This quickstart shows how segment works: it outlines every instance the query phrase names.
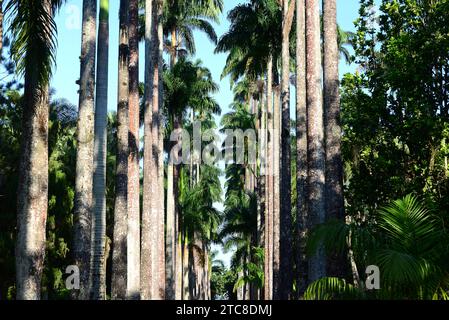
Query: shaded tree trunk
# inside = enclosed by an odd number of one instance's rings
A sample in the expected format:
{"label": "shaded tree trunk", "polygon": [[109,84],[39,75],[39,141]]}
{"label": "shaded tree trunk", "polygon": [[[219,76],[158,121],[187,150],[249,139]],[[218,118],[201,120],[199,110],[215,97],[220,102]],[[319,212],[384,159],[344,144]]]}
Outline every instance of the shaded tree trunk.
{"label": "shaded tree trunk", "polygon": [[[177,209],[178,205],[178,185],[179,167],[176,162],[178,161],[178,154],[172,154],[170,149],[169,153],[174,159],[169,159],[167,177],[167,195],[166,248],[166,298],[170,300],[176,299],[177,286],[177,277],[176,272],[179,268],[178,245],[178,232],[177,223],[179,219],[178,215],[179,213]],[[170,32],[171,40],[170,67],[173,68],[177,61],[177,34],[176,29],[173,28]],[[171,110],[173,117],[173,129],[178,132],[181,124],[175,110]],[[173,148],[177,142],[172,142],[171,147]]]}
{"label": "shaded tree trunk", "polygon": [[264,262],[264,300],[272,300],[273,286],[273,202],[274,198],[273,193],[273,133],[273,94],[272,90],[273,76],[273,60],[271,54],[267,66],[267,148],[267,163],[266,182],[267,180],[266,195],[265,226],[264,230],[265,234],[264,253],[265,257]]}
{"label": "shaded tree trunk", "polygon": [[128,181],[128,233],[127,238],[128,244],[127,248],[128,262],[128,299],[139,299],[140,291],[140,179],[139,156],[139,111],[140,107],[139,86],[139,40],[138,27],[139,13],[138,0],[129,0],[129,48],[130,52],[129,69],[129,136]]}
{"label": "shaded tree trunk", "polygon": [[143,186],[144,190],[142,220],[141,253],[141,300],[154,300],[165,299],[165,271],[164,220],[163,167],[163,148],[162,144],[160,99],[161,87],[160,74],[162,70],[161,60],[162,44],[162,31],[160,22],[162,14],[162,0],[145,0],[145,54],[146,58],[145,77],[145,104],[144,127],[145,132],[144,143],[144,179]]}
{"label": "shaded tree trunk", "polygon": [[16,272],[17,300],[39,300],[41,293],[41,282],[45,256],[46,227],[48,194],[48,86],[43,86],[37,81],[37,77],[33,76],[33,71],[27,68],[25,75],[24,108],[23,117],[23,134],[21,151],[17,205],[17,226],[16,261]]}
{"label": "shaded tree trunk", "polygon": [[282,39],[282,70],[281,97],[282,101],[281,150],[281,190],[280,235],[280,271],[281,275],[280,282],[280,293],[279,298],[285,300],[289,299],[291,294],[293,282],[292,239],[291,191],[291,150],[290,127],[290,56],[289,51],[290,43],[289,38],[294,14],[295,4],[295,0],[283,0],[283,16]]}
{"label": "shaded tree trunk", "polygon": [[116,180],[116,194],[114,214],[113,248],[112,261],[111,295],[113,300],[118,299],[124,300],[127,295],[127,250],[128,206],[127,202],[128,192],[128,117],[129,73],[128,69],[129,57],[128,34],[128,0],[121,0],[120,7],[119,47],[118,78],[117,135],[117,157]]}
{"label": "shaded tree trunk", "polygon": [[3,0],[0,0],[0,55],[1,57],[3,46],[3,16],[4,18],[3,9]]}
{"label": "shaded tree trunk", "polygon": [[[323,105],[321,67],[321,54],[320,21],[319,4],[318,0],[311,0],[306,2],[306,66],[307,116],[308,164],[308,178],[307,182],[308,192],[308,201],[307,205],[309,222],[308,223],[309,228],[324,222],[325,216],[325,159],[324,138],[323,115]],[[309,283],[325,276],[325,257],[322,247],[309,260],[309,271],[308,276]]]}
{"label": "shaded tree trunk", "polygon": [[[325,185],[326,207],[327,219],[335,219],[344,220],[343,182],[343,171],[341,153],[340,101],[339,92],[339,74],[338,70],[339,56],[337,21],[337,5],[336,0],[323,0],[324,66],[324,116],[326,151],[326,181]],[[347,263],[344,255],[332,254],[328,260],[328,276],[344,277]]]}
{"label": "shaded tree trunk", "polygon": [[188,238],[186,234],[183,239],[183,259],[182,280],[182,300],[188,300],[190,299],[189,278],[190,280],[189,273],[189,249]]}
{"label": "shaded tree trunk", "polygon": [[274,100],[273,123],[273,153],[274,157],[273,162],[273,236],[273,276],[273,299],[279,299],[280,291],[280,216],[280,126],[281,122],[280,103],[280,91],[277,72],[275,72]]}
{"label": "shaded tree trunk", "polygon": [[96,300],[104,300],[106,297],[106,277],[105,260],[108,258],[105,256],[106,242],[106,212],[105,189],[106,183],[105,179],[106,171],[106,141],[108,86],[108,64],[109,42],[109,0],[100,0],[100,10],[98,36],[97,75],[96,90],[95,124],[94,159],[93,202],[94,213],[92,223],[92,243],[91,247],[92,273],[92,298]]}
{"label": "shaded tree trunk", "polygon": [[83,13],[81,51],[81,61],[78,120],[77,127],[76,179],[75,184],[74,217],[74,260],[80,271],[80,288],[79,292],[74,292],[74,299],[89,299],[90,273],[91,220],[92,216],[92,195],[93,171],[94,127],[94,102],[95,80],[96,44],[96,22],[97,2],[94,0],[83,0]]}
{"label": "shaded tree trunk", "polygon": [[305,42],[305,0],[296,0],[297,15],[296,24],[296,99],[296,147],[297,151],[296,160],[296,177],[297,205],[296,228],[296,239],[297,239],[295,256],[296,266],[296,298],[299,299],[303,294],[307,285],[307,271],[308,271],[305,248],[306,247],[307,219],[308,221],[306,204],[307,198],[307,113],[306,102],[306,78],[305,73],[306,69]]}

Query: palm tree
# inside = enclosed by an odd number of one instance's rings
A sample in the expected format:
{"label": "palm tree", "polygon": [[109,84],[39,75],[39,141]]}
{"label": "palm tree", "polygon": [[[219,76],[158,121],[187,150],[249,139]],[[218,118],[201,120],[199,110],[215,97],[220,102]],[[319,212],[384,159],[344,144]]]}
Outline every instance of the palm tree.
{"label": "palm tree", "polygon": [[[267,142],[268,162],[267,173],[267,202],[265,218],[265,223],[271,223],[270,232],[265,235],[266,253],[270,250],[273,262],[267,263],[265,273],[271,276],[265,277],[265,299],[271,298],[271,293],[275,288],[278,292],[279,282],[279,232],[280,192],[279,188],[280,160],[280,110],[279,106],[280,100],[278,63],[280,59],[282,26],[282,11],[277,0],[266,0],[262,1],[252,1],[246,4],[239,5],[229,12],[228,17],[231,22],[230,30],[221,37],[216,48],[216,52],[229,52],[227,62],[222,75],[230,75],[232,84],[244,75],[252,79],[256,79],[267,73],[272,85],[266,90],[268,107],[267,114],[267,126],[270,133]],[[276,287],[270,288],[272,282]]]}
{"label": "palm tree", "polygon": [[95,119],[94,165],[93,188],[93,202],[92,239],[92,298],[96,300],[103,300],[106,296],[106,259],[105,255],[106,241],[106,210],[105,191],[106,157],[107,135],[106,131],[107,123],[107,103],[108,81],[109,28],[109,0],[100,0],[100,7],[99,25],[98,36],[97,69],[96,94]]}
{"label": "palm tree", "polygon": [[[167,45],[170,56],[170,65],[172,69],[177,62],[178,54],[184,50],[191,54],[195,53],[195,44],[193,36],[193,30],[197,29],[203,32],[216,44],[217,38],[214,30],[208,19],[217,22],[223,6],[222,0],[215,0],[211,1],[199,1],[193,4],[185,1],[169,1],[165,2],[164,15],[164,34],[171,39]],[[178,189],[179,165],[174,165],[170,158],[168,171],[169,171],[167,186],[167,220],[171,222],[167,224],[166,242],[167,246],[167,299],[181,299],[181,291],[180,278],[175,278],[175,274],[180,275],[182,270],[181,243],[177,240],[179,237],[179,216],[178,203],[179,191]],[[176,112],[171,111],[174,131],[179,131],[182,125],[182,121]]]}
{"label": "palm tree", "polygon": [[128,0],[121,0],[120,4],[119,19],[119,57],[118,80],[117,133],[117,156],[116,179],[116,193],[114,213],[113,247],[112,260],[112,270],[111,291],[112,299],[125,299],[127,296],[127,243],[128,218],[128,156],[128,106],[129,84],[129,74],[128,65],[129,59],[128,36],[128,17],[129,5]]}
{"label": "palm tree", "polygon": [[11,50],[13,58],[16,63],[18,72],[24,75],[25,82],[23,103],[24,107],[21,155],[19,167],[19,182],[17,204],[17,224],[18,230],[16,248],[16,274],[17,300],[40,300],[41,282],[45,253],[48,181],[48,86],[55,57],[55,38],[57,33],[54,15],[62,2],[46,0],[42,1],[25,1],[11,0],[7,5],[6,10],[11,15],[10,29],[13,39]]}
{"label": "palm tree", "polygon": [[145,300],[150,299],[164,299],[165,293],[165,264],[164,225],[163,150],[161,121],[162,109],[161,99],[162,87],[161,79],[162,75],[162,16],[163,0],[146,0],[145,5],[145,54],[146,58],[145,77],[144,144],[144,164],[143,199],[141,247],[141,299]]}
{"label": "palm tree", "polygon": [[290,296],[292,289],[293,278],[292,245],[292,236],[291,193],[291,154],[290,131],[290,33],[294,16],[295,8],[295,1],[283,0],[283,15],[282,38],[282,91],[281,95],[282,103],[281,148],[281,207],[280,224],[281,228],[280,243],[280,269],[281,279],[279,295],[275,298],[287,300]]}
{"label": "palm tree", "polygon": [[83,15],[81,49],[81,61],[78,121],[77,128],[77,152],[76,169],[74,223],[74,255],[75,263],[78,267],[80,271],[80,293],[74,298],[84,299],[88,299],[89,295],[90,254],[91,234],[93,168],[94,130],[94,102],[95,80],[96,44],[96,24],[97,4],[95,0],[83,0]]}
{"label": "palm tree", "polygon": [[140,179],[139,156],[139,116],[139,109],[140,105],[139,92],[139,36],[138,32],[139,12],[138,0],[130,0],[129,3],[129,92],[129,134],[128,185],[128,243],[127,247],[128,257],[128,297],[132,299],[138,299],[140,288],[140,272],[139,268],[140,264]]}
{"label": "palm tree", "polygon": [[[326,147],[326,188],[325,192],[326,202],[326,211],[327,219],[337,219],[344,220],[343,179],[343,168],[341,154],[340,102],[339,89],[339,74],[338,69],[339,53],[336,0],[324,0],[323,5],[323,20],[324,70],[324,124]],[[345,268],[346,260],[344,256],[331,256],[328,267],[328,274],[331,276],[343,277],[345,273]]]}
{"label": "palm tree", "polygon": [[[325,192],[324,188],[325,178],[325,154],[324,137],[323,114],[321,79],[321,50],[320,23],[319,4],[317,0],[311,0],[306,2],[306,65],[307,119],[307,129],[308,157],[307,164],[308,172],[307,177],[308,195],[307,202],[309,226],[313,226],[324,222],[325,216]],[[315,281],[325,275],[325,258],[322,250],[318,250],[316,254],[309,259],[309,271],[308,273],[309,281]]]}
{"label": "palm tree", "polygon": [[307,179],[307,127],[306,116],[307,112],[306,107],[306,72],[305,25],[305,0],[296,0],[296,10],[297,14],[296,23],[296,116],[296,147],[297,151],[296,160],[296,188],[297,196],[296,235],[296,251],[295,255],[296,271],[296,298],[300,297],[306,288],[307,282],[307,266],[305,256],[305,244],[307,229],[307,213],[306,209]]}
{"label": "palm tree", "polygon": [[3,48],[3,0],[0,0],[0,55],[1,55]]}
{"label": "palm tree", "polygon": [[192,188],[182,195],[181,205],[183,213],[183,229],[185,235],[190,239],[189,248],[190,270],[189,274],[190,290],[189,295],[192,300],[203,300],[208,299],[210,295],[209,262],[208,258],[211,242],[216,240],[218,227],[221,221],[221,213],[214,207],[214,203],[221,201],[221,187],[219,179],[220,171],[217,167],[207,165],[203,165],[201,168],[202,173],[199,181]]}

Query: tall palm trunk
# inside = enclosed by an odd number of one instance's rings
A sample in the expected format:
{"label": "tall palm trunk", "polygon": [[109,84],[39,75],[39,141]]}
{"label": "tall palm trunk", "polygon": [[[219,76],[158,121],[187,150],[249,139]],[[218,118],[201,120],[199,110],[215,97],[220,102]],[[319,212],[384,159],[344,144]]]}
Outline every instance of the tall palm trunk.
{"label": "tall palm trunk", "polygon": [[0,0],[0,57],[2,52],[3,46],[3,15],[3,0]]}
{"label": "tall palm trunk", "polygon": [[173,159],[169,159],[167,171],[167,204],[166,227],[166,240],[165,244],[166,260],[166,299],[171,300],[175,300],[175,263],[176,245],[175,226],[176,222],[175,213],[174,181],[174,168],[175,166],[172,162]]}
{"label": "tall palm trunk", "polygon": [[128,243],[127,249],[128,261],[128,299],[138,299],[140,290],[140,189],[139,149],[139,110],[140,106],[139,91],[139,40],[138,27],[139,13],[138,0],[129,0],[129,48],[130,52],[129,69],[129,143],[128,174],[128,233],[127,237]]}
{"label": "tall palm trunk", "polygon": [[[323,0],[324,64],[324,117],[326,149],[326,208],[327,218],[344,220],[343,181],[343,173],[341,153],[340,101],[339,92],[339,75],[338,70],[339,54],[339,50],[337,38],[337,5],[336,0]],[[329,260],[328,269],[329,276],[344,277],[345,273],[346,260],[343,255],[332,255]]]}
{"label": "tall palm trunk", "polygon": [[296,293],[296,298],[299,299],[306,289],[307,283],[307,265],[305,248],[307,229],[307,210],[306,206],[307,192],[306,188],[307,182],[307,122],[306,115],[307,111],[306,106],[306,80],[305,73],[306,69],[305,44],[305,0],[296,0],[296,9],[297,13],[296,26],[296,121],[296,178],[297,204],[296,227],[296,239],[297,239],[295,256],[296,264],[296,282],[297,286]]}
{"label": "tall palm trunk", "polygon": [[[306,2],[306,67],[307,79],[306,83],[307,99],[308,169],[308,178],[307,182],[308,190],[308,201],[307,205],[309,222],[309,227],[325,222],[325,195],[324,191],[325,175],[325,157],[324,140],[323,111],[321,65],[320,21],[319,4],[318,0],[311,0]],[[320,248],[317,253],[312,256],[309,261],[309,283],[317,280],[325,275],[325,259],[323,250]]]}
{"label": "tall palm trunk", "polygon": [[113,248],[112,263],[112,274],[111,289],[112,299],[125,299],[127,294],[127,240],[128,218],[128,147],[128,118],[129,72],[128,68],[129,58],[128,35],[128,0],[120,0],[120,7],[119,53],[118,72],[118,95],[117,118],[118,125],[117,132],[117,157],[116,180],[116,194],[114,214]]}
{"label": "tall palm trunk", "polygon": [[100,7],[98,38],[97,72],[96,93],[95,124],[94,161],[93,196],[94,211],[92,223],[92,284],[92,298],[96,300],[104,300],[106,297],[106,259],[105,255],[106,241],[106,200],[105,202],[106,150],[107,104],[108,98],[108,64],[109,42],[109,0],[101,0]]}
{"label": "tall palm trunk", "polygon": [[190,298],[189,278],[189,246],[187,234],[184,230],[183,240],[182,267],[183,267],[182,272],[182,300],[189,300]]}
{"label": "tall palm trunk", "polygon": [[273,291],[273,199],[274,201],[273,192],[273,94],[272,90],[273,76],[273,57],[270,55],[267,66],[267,146],[267,150],[266,195],[267,202],[265,213],[265,226],[264,230],[265,234],[264,253],[265,253],[264,268],[264,300],[271,300]]}
{"label": "tall palm trunk", "polygon": [[90,273],[91,222],[92,216],[92,195],[93,171],[94,127],[94,102],[95,80],[96,44],[96,22],[97,2],[94,0],[83,0],[83,13],[81,51],[81,60],[79,100],[78,120],[77,127],[77,144],[76,171],[74,211],[74,260],[80,271],[80,292],[75,294],[74,298],[83,299],[89,299]]}
{"label": "tall palm trunk", "polygon": [[141,250],[141,299],[146,300],[151,299],[156,300],[165,298],[165,259],[164,236],[164,214],[163,165],[163,150],[161,140],[162,135],[161,128],[161,108],[160,103],[161,83],[160,74],[162,70],[161,60],[162,50],[162,35],[161,20],[163,4],[161,0],[145,0],[145,54],[146,58],[145,77],[145,103],[144,128],[145,132],[144,145],[144,180],[143,184],[144,190],[142,220]]}
{"label": "tall palm trunk", "polygon": [[281,123],[280,102],[280,92],[278,75],[275,71],[274,101],[273,122],[273,191],[273,250],[273,292],[273,299],[279,299],[280,289],[280,127]]}
{"label": "tall palm trunk", "polygon": [[39,300],[41,291],[41,281],[44,264],[45,254],[46,227],[48,191],[48,87],[40,85],[32,75],[32,71],[27,69],[25,77],[24,108],[23,119],[23,137],[20,164],[20,172],[17,207],[18,216],[17,220],[18,232],[16,247],[16,272],[17,300]]}
{"label": "tall palm trunk", "polygon": [[[176,297],[177,280],[176,273],[178,260],[177,253],[178,255],[177,228],[177,195],[178,173],[179,167],[175,163],[178,159],[178,155],[174,154],[172,156],[170,149],[170,157],[168,165],[167,178],[167,202],[166,227],[166,298],[173,301]],[[170,33],[171,37],[170,65],[172,69],[176,63],[177,57],[176,53],[177,41],[176,29],[173,28]],[[173,117],[173,128],[175,133],[179,130],[180,124],[178,117],[175,113],[175,110],[170,110]],[[176,141],[171,144],[172,149],[176,145]]]}
{"label": "tall palm trunk", "polygon": [[[52,50],[53,34],[56,30],[50,28],[43,33],[39,31],[44,27],[43,23],[53,24],[53,14],[51,0],[46,0],[40,3],[10,3],[7,9],[15,13],[12,24],[27,22],[30,29],[26,29],[21,26],[11,27],[15,38],[12,46],[13,56],[17,65],[23,66],[25,80],[23,102],[21,151],[19,166],[19,181],[17,193],[17,221],[16,262],[16,299],[21,300],[39,300],[41,296],[41,282],[44,266],[46,242],[46,229],[48,194],[48,117],[49,113],[48,96],[48,85],[51,74],[46,68],[51,67],[51,53],[49,52],[34,64],[36,54],[43,54],[35,51],[44,48]],[[25,48],[25,55],[18,57],[16,51]],[[40,10],[40,15],[36,17],[32,10]],[[32,44],[26,36],[31,34]]]}
{"label": "tall palm trunk", "polygon": [[281,275],[280,294],[279,298],[285,300],[289,299],[291,294],[293,281],[292,240],[292,226],[291,203],[291,161],[290,116],[290,56],[289,51],[290,43],[289,38],[294,14],[295,4],[295,0],[283,0],[283,16],[282,39],[282,77],[281,92],[282,105],[281,158],[281,205],[280,222],[281,226],[280,245],[280,269]]}

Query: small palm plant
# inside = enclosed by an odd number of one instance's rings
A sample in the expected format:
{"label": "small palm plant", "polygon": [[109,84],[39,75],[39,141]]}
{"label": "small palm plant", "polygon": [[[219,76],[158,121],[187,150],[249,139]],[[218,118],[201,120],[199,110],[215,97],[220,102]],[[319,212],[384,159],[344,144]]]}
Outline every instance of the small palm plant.
{"label": "small palm plant", "polygon": [[[371,221],[346,223],[331,221],[316,228],[312,233],[308,242],[309,252],[313,252],[321,245],[328,251],[347,252],[353,267],[353,283],[348,283],[345,279],[331,278],[323,278],[316,281],[309,286],[304,295],[304,299],[348,299],[363,298],[386,299],[448,299],[449,281],[449,269],[447,265],[447,260],[449,252],[448,239],[448,234],[438,216],[429,210],[414,196],[408,195],[380,209]],[[377,265],[380,270],[380,290],[367,291],[358,277],[358,265]]]}

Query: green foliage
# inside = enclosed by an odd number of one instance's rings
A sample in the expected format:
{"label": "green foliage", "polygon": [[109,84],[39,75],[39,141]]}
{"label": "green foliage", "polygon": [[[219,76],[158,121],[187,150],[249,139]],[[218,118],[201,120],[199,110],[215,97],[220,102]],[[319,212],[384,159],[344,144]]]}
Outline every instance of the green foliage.
{"label": "green foliage", "polygon": [[[354,251],[355,260],[358,265],[358,270],[363,271],[367,265],[379,265],[381,281],[380,289],[370,293],[371,297],[383,299],[432,299],[436,297],[445,298],[445,293],[449,288],[449,269],[446,262],[449,254],[449,235],[445,229],[442,222],[434,212],[430,211],[415,197],[411,195],[407,196],[379,209],[374,216],[371,223],[359,223],[345,224],[341,222],[330,221],[316,228],[309,239],[310,254],[317,248],[318,243],[323,243],[328,250],[342,251],[349,248]],[[357,293],[361,298],[368,295],[361,289],[364,283],[359,283],[356,291],[342,279],[332,279],[326,278],[318,281],[309,286],[305,297],[312,299],[342,298],[348,293],[353,294]],[[350,247],[342,248],[350,242]]]}

